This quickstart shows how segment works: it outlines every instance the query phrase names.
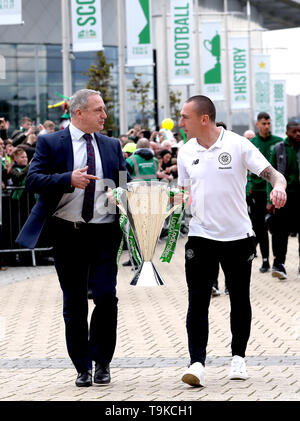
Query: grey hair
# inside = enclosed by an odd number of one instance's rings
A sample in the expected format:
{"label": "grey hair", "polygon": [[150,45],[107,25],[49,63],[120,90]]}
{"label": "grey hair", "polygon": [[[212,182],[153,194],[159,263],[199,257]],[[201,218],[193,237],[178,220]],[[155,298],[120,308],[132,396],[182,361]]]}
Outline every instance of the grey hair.
{"label": "grey hair", "polygon": [[137,149],[142,148],[150,148],[150,143],[148,139],[146,138],[140,138],[137,142]]}
{"label": "grey hair", "polygon": [[70,114],[71,118],[75,116],[76,112],[76,109],[85,109],[87,105],[88,99],[89,97],[93,95],[97,95],[101,96],[101,93],[98,91],[90,89],[82,89],[77,91],[71,96],[70,101]]}

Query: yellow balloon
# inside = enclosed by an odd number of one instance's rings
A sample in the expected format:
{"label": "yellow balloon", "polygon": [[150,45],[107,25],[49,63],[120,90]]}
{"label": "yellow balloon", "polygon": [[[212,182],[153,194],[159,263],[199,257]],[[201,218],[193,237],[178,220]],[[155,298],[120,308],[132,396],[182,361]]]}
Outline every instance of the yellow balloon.
{"label": "yellow balloon", "polygon": [[174,123],[172,119],[168,118],[167,118],[162,121],[161,127],[168,130],[172,130],[174,126]]}

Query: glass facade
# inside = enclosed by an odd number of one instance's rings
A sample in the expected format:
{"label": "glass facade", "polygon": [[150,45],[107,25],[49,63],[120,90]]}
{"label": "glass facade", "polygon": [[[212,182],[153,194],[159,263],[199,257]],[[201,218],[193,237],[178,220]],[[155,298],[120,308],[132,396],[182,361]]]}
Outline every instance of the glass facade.
{"label": "glass facade", "polygon": [[[5,58],[6,72],[6,79],[0,79],[0,115],[10,121],[10,131],[17,127],[22,116],[29,116],[36,122],[38,114],[41,123],[48,119],[52,120],[59,126],[60,117],[63,113],[62,107],[47,108],[63,99],[58,95],[63,93],[61,45],[21,44],[0,44],[0,54]],[[88,71],[90,65],[96,62],[95,52],[73,53],[74,57],[72,61],[72,84],[73,92],[86,86],[89,78],[83,73]],[[115,106],[115,117],[118,127],[118,47],[104,47],[104,53],[108,63],[114,63],[111,72],[111,80],[112,94]],[[151,80],[151,88],[149,92],[149,99],[154,99],[154,68],[150,66],[141,68],[126,68],[127,87],[130,87],[133,79],[137,73],[141,72],[143,83]],[[127,93],[128,123],[130,127],[140,120],[139,105],[130,99],[129,93]],[[150,123],[154,126],[153,118]]]}

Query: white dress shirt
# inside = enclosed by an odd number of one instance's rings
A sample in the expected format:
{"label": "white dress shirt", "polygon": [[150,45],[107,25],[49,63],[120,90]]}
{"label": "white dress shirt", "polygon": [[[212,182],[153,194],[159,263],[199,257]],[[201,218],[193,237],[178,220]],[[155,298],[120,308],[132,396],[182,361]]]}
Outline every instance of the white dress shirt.
{"label": "white dress shirt", "polygon": [[[95,181],[95,195],[94,216],[88,223],[109,223],[114,222],[115,218],[114,214],[109,214],[106,207],[103,206],[106,200],[106,195],[104,191],[103,172],[101,159],[99,149],[93,133],[91,133],[92,137],[92,144],[94,148],[95,156],[96,175],[100,179]],[[75,188],[74,192],[70,193],[64,193],[54,213],[54,216],[73,222],[84,222],[84,221],[81,215],[84,196],[84,189]],[[70,123],[69,128],[71,136],[74,159],[74,165],[73,170],[86,167],[87,163],[87,155],[86,140],[82,137],[85,133]]]}

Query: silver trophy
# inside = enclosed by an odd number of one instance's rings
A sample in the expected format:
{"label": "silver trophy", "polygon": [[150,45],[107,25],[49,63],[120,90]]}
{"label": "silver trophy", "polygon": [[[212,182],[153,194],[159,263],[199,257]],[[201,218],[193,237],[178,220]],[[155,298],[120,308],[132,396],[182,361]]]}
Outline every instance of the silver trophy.
{"label": "silver trophy", "polygon": [[165,220],[175,209],[178,205],[168,209],[169,197],[167,183],[155,181],[151,182],[140,181],[135,181],[127,184],[127,191],[124,191],[118,204],[121,211],[127,216],[132,229],[137,246],[141,255],[142,261],[130,284],[140,286],[156,286],[163,285],[164,281],[152,262],[155,248]]}

